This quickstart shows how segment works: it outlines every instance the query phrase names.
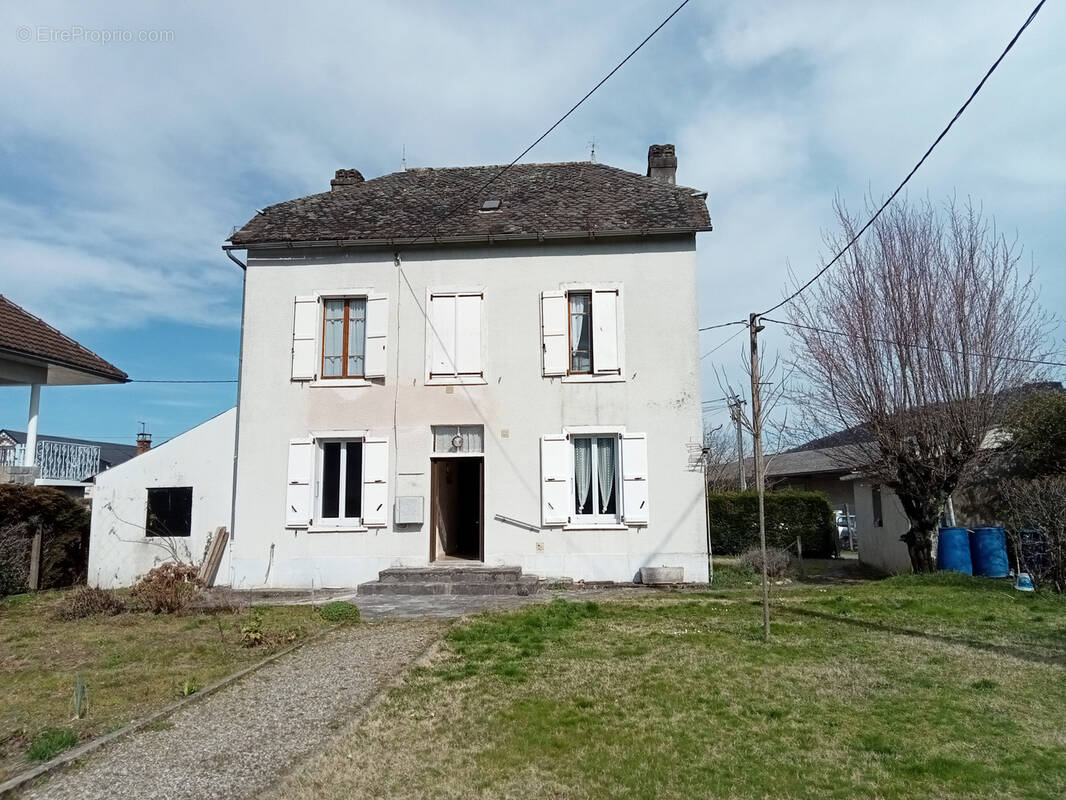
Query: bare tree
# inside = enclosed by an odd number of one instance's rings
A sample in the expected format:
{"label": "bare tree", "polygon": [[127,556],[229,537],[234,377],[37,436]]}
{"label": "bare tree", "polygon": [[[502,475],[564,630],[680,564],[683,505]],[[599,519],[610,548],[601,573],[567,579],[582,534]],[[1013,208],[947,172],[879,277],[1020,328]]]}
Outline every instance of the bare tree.
{"label": "bare tree", "polygon": [[[790,306],[796,368],[807,379],[798,399],[811,424],[823,431],[860,426],[868,439],[856,443],[854,465],[895,490],[911,525],[904,538],[915,572],[933,570],[932,539],[948,496],[981,455],[982,441],[1001,417],[1011,389],[1044,377],[1046,369],[1033,362],[1043,358],[1052,319],[1039,308],[1033,274],[1019,272],[1020,247],[1004,238],[970,202],[960,208],[952,199],[940,212],[927,200],[916,204],[901,200],[888,209],[835,267]],[[838,199],[835,205],[841,231],[826,242],[836,251],[854,236],[859,224]]]}
{"label": "bare tree", "polygon": [[718,492],[736,491],[739,487],[739,476],[736,437],[732,431],[721,426],[705,430],[704,435],[703,451],[705,460],[706,490],[713,493]]}

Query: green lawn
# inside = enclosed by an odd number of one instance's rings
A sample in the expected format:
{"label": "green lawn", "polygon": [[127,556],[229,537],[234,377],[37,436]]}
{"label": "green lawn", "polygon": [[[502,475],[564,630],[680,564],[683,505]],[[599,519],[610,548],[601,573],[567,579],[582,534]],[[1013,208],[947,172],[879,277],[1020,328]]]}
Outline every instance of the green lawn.
{"label": "green lawn", "polygon": [[415,671],[366,718],[322,754],[298,768],[275,792],[275,797],[548,798],[1061,798],[1066,796],[1066,600],[1017,593],[1003,583],[955,577],[906,578],[857,585],[789,588],[776,594],[772,644],[763,643],[756,589],[587,604],[559,601],[513,613],[480,617],[454,628],[439,659]]}
{"label": "green lawn", "polygon": [[[247,610],[214,613],[192,612],[171,616],[140,613],[66,621],[54,619],[54,612],[63,604],[65,591],[0,598],[0,781],[37,761],[44,761],[81,740],[113,730],[259,660],[267,655],[328,626],[311,607],[280,607],[260,608],[265,645],[249,648],[243,646],[241,628],[251,619]],[[75,719],[74,694],[80,676],[85,688],[85,715]]]}

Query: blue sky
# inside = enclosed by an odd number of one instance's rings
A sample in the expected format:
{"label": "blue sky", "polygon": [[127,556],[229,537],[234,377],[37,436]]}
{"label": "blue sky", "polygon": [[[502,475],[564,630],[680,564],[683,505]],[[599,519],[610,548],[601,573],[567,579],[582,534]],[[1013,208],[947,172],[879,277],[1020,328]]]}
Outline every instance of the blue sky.
{"label": "blue sky", "polygon": [[[354,166],[370,177],[400,169],[403,148],[410,167],[507,163],[592,85],[676,5],[649,1],[505,3],[491,2],[150,3],[7,2],[0,15],[0,172],[0,291],[138,378],[235,378],[239,337],[240,273],[218,246],[260,206],[327,189],[334,170]],[[788,3],[695,1],[527,159],[535,161],[581,160],[595,138],[598,160],[642,173],[649,143],[677,144],[680,183],[706,190],[715,232],[701,235],[699,296],[703,324],[740,318],[781,298],[789,266],[804,275],[820,265],[835,192],[853,205],[890,191],[939,131],[1030,11],[1032,3],[997,0],[857,3],[802,0]],[[912,184],[911,196],[971,196],[1026,248],[1052,312],[1063,306],[1066,190],[1065,3],[1049,3],[964,117]],[[162,440],[233,405],[234,385],[134,385],[43,390],[42,432],[132,442],[141,420]],[[702,362],[706,398],[719,397],[714,367],[742,381],[740,337]],[[0,389],[0,427],[24,428],[28,389]],[[787,338],[771,328],[767,346],[787,354]],[[733,332],[703,333],[704,352]]]}

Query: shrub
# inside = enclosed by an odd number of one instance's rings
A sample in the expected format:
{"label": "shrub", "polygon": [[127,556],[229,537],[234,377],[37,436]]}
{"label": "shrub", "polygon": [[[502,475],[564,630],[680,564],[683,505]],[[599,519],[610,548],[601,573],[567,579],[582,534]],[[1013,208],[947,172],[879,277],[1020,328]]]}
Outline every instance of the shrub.
{"label": "shrub", "polygon": [[1029,573],[1038,588],[1048,588],[1058,592],[1066,592],[1066,476],[1051,476],[1033,480],[1013,480],[1004,482],[1002,489],[1006,507],[1005,516],[1015,555],[1021,570]]}
{"label": "shrub", "polygon": [[29,542],[38,531],[42,537],[40,581],[39,587],[43,589],[64,587],[84,582],[87,568],[90,516],[87,506],[53,487],[26,485],[0,484],[0,595],[22,591],[28,574]]}
{"label": "shrub", "polygon": [[253,647],[261,645],[265,641],[262,624],[262,613],[255,609],[250,616],[247,622],[241,627],[242,641],[243,646],[248,647]]}
{"label": "shrub", "polygon": [[[831,507],[823,494],[815,492],[783,491],[766,493],[765,502],[767,547],[784,548],[795,542],[797,535],[801,540],[805,556],[827,557],[836,553],[836,529]],[[756,492],[711,493],[708,497],[709,516],[714,552],[718,555],[738,555],[747,549],[759,546],[758,511],[758,497]]]}
{"label": "shrub", "polygon": [[[770,579],[781,579],[789,576],[791,572],[790,556],[787,550],[767,547],[767,571]],[[762,555],[761,548],[751,548],[743,552],[738,559],[740,565],[755,572],[761,580],[762,568]]]}
{"label": "shrub", "polygon": [[36,762],[43,762],[49,760],[78,743],[77,734],[71,728],[52,728],[43,731],[35,737],[26,751],[26,755],[29,760]]}
{"label": "shrub", "polygon": [[124,599],[115,592],[94,587],[79,587],[70,592],[66,597],[63,604],[56,613],[57,618],[65,620],[72,620],[101,615],[114,616],[124,612],[127,608]]}
{"label": "shrub", "polygon": [[320,610],[320,614],[324,620],[332,622],[342,622],[352,624],[360,622],[360,613],[358,608],[354,604],[344,601],[332,601],[325,604]]}
{"label": "shrub", "polygon": [[174,613],[183,609],[197,597],[203,584],[198,577],[198,568],[191,565],[172,563],[164,563],[153,568],[133,588],[131,595],[144,608],[154,613]]}

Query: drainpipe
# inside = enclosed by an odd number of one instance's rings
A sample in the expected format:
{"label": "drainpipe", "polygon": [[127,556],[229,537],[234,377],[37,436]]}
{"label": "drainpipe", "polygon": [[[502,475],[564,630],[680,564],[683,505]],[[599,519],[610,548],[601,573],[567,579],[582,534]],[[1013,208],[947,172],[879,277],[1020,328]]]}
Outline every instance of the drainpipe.
{"label": "drainpipe", "polygon": [[28,467],[35,467],[40,398],[41,384],[31,384],[30,402],[27,422],[26,437],[23,466]]}
{"label": "drainpipe", "polygon": [[[231,490],[231,514],[229,532],[229,539],[230,543],[229,552],[230,564],[232,564],[232,543],[235,539],[235,526],[237,471],[239,448],[241,401],[241,395],[243,371],[243,352],[246,303],[247,265],[234,256],[232,252],[224,247],[223,249],[229,259],[242,269],[242,299],[238,370],[233,463]],[[233,581],[232,567],[230,570],[231,586]]]}

